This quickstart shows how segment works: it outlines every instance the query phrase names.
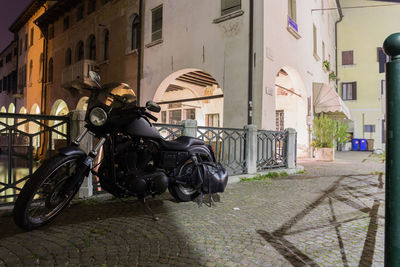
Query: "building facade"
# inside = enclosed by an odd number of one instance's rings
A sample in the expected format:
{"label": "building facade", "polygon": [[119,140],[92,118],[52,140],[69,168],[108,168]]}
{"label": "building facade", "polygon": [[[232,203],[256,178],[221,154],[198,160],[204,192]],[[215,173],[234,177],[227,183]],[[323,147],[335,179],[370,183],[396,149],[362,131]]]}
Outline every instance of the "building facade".
{"label": "building facade", "polygon": [[[356,138],[370,139],[374,141],[373,149],[384,149],[385,139],[386,134],[385,129],[385,65],[387,58],[382,50],[382,46],[385,39],[392,33],[398,32],[399,28],[399,24],[394,23],[393,19],[400,11],[400,5],[382,6],[376,7],[344,9],[344,16],[342,21],[338,25],[338,34],[339,38],[338,49],[339,70],[338,73],[340,79],[339,86],[339,93],[350,109],[352,118],[352,122],[349,123],[349,132]],[[362,0],[342,0],[343,7],[381,5],[382,3],[378,1],[374,2]]]}
{"label": "building facade", "polygon": [[[313,91],[318,90],[320,84],[325,84],[334,92],[335,82],[329,78],[331,71],[335,69],[335,22],[340,19],[338,2],[329,0],[317,1],[239,1],[212,0],[200,1],[190,0],[182,2],[166,0],[150,0],[145,3],[144,36],[144,55],[141,104],[151,99],[163,104],[160,118],[162,122],[175,123],[188,118],[196,118],[200,125],[232,127],[241,128],[250,122],[260,129],[281,130],[294,127],[298,133],[299,155],[308,155],[311,138],[309,130],[316,104],[313,100]],[[323,62],[330,62],[330,71],[323,67]],[[250,2],[255,3],[252,12]]]}
{"label": "building facade", "polygon": [[0,112],[9,112],[14,113],[16,109],[16,106],[20,106],[20,98],[16,97],[18,92],[17,91],[17,42],[13,40],[0,54]]}

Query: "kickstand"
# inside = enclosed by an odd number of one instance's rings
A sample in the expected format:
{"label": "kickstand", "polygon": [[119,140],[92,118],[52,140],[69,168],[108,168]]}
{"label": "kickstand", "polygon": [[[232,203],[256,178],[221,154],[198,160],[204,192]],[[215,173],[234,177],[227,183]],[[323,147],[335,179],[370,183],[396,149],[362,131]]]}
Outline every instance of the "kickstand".
{"label": "kickstand", "polygon": [[156,221],[160,220],[159,219],[159,218],[155,216],[154,212],[152,210],[149,206],[147,202],[146,202],[144,198],[140,198],[139,200],[142,204],[147,212],[151,215],[153,220]]}

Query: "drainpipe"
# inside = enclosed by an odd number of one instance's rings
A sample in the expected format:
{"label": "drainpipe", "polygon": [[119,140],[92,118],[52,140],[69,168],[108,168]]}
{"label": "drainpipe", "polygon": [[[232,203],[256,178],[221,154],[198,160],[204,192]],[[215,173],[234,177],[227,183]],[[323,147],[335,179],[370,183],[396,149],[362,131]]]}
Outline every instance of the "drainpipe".
{"label": "drainpipe", "polygon": [[[344,16],[342,10],[340,2],[340,0],[336,0],[336,2],[338,10],[340,17],[335,23],[335,62],[336,60],[335,68],[336,74],[338,78],[338,47],[337,49],[338,44],[338,40],[337,25],[342,21]],[[336,78],[336,90],[338,93],[338,81]]]}
{"label": "drainpipe", "polygon": [[144,28],[143,21],[144,23],[143,14],[144,16],[143,8],[144,8],[143,4],[143,0],[139,0],[139,11],[140,27],[140,31],[138,35],[139,37],[138,55],[137,74],[137,104],[140,105],[140,99],[141,85],[142,67],[143,55],[143,51],[142,40],[144,40],[143,36],[142,38],[142,33],[144,33],[143,26]]}
{"label": "drainpipe", "polygon": [[254,31],[253,27],[254,21],[254,0],[250,0],[250,13],[249,20],[250,18],[249,35],[249,64],[248,68],[249,73],[248,82],[248,125],[254,124],[253,123],[253,69],[254,57],[253,59],[254,50],[253,46],[254,40]]}

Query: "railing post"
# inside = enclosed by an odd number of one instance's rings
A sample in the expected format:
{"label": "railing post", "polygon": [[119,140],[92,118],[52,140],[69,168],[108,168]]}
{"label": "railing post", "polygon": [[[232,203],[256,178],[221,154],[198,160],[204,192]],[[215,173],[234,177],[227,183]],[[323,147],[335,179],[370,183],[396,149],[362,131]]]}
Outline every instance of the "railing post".
{"label": "railing post", "polygon": [[286,128],[286,150],[287,164],[287,168],[292,169],[296,168],[296,139],[297,137],[296,130],[292,128],[288,128],[287,130]]}
{"label": "railing post", "polygon": [[246,166],[246,170],[248,174],[253,174],[257,172],[257,126],[255,125],[247,125],[244,127],[246,130],[245,154]]}
{"label": "railing post", "polygon": [[186,136],[193,137],[197,137],[197,120],[187,119],[188,120],[183,120],[181,124],[184,128],[183,131],[183,135]]}
{"label": "railing post", "polygon": [[385,53],[391,57],[391,62],[386,63],[386,96],[387,136],[386,151],[387,155],[386,162],[385,203],[385,266],[391,267],[400,266],[400,176],[400,113],[398,108],[400,104],[400,33],[396,33],[389,36],[385,41],[383,46]]}
{"label": "railing post", "polygon": [[[75,139],[84,128],[85,120],[84,122],[86,111],[80,110],[74,110],[69,113],[70,121],[70,136],[71,140]],[[85,198],[89,197],[93,195],[93,190],[92,177],[91,172],[87,178],[86,176],[78,193],[78,198]],[[87,134],[80,144],[80,148],[87,153],[93,148],[93,135]]]}

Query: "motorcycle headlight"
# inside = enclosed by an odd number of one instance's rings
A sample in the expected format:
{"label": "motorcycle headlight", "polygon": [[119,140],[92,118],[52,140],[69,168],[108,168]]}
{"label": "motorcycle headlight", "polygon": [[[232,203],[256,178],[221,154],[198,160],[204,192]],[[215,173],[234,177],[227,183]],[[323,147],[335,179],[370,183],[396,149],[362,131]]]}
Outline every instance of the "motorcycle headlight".
{"label": "motorcycle headlight", "polygon": [[96,107],[92,109],[89,115],[89,119],[91,123],[95,126],[102,126],[106,123],[107,119],[107,114],[103,109],[99,107]]}

